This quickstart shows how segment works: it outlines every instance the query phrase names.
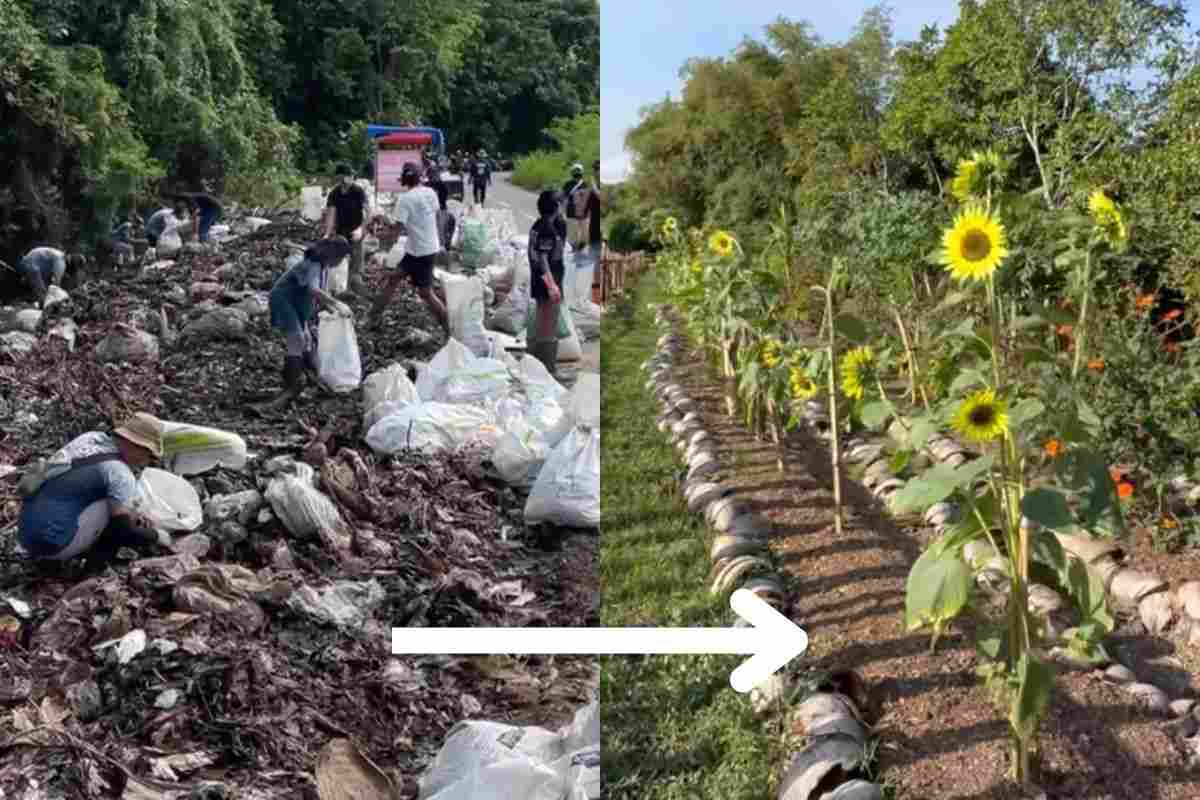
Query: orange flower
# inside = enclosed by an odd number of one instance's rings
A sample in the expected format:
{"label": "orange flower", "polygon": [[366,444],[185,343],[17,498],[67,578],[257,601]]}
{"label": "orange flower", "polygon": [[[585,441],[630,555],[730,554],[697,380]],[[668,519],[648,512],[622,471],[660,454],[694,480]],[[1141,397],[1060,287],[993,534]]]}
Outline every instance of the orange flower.
{"label": "orange flower", "polygon": [[1120,483],[1124,476],[1123,472],[1115,467],[1110,467],[1109,470],[1110,477],[1114,483]]}
{"label": "orange flower", "polygon": [[1061,336],[1070,336],[1073,331],[1073,325],[1067,324],[1061,324],[1056,327],[1056,333]]}
{"label": "orange flower", "polygon": [[1164,350],[1169,353],[1179,353],[1181,350],[1181,346],[1176,342],[1168,341],[1164,343]]}
{"label": "orange flower", "polygon": [[1153,294],[1144,294],[1142,295],[1138,295],[1136,299],[1136,308],[1141,311],[1149,310],[1154,304],[1155,299]]}
{"label": "orange flower", "polygon": [[1088,369],[1096,371],[1102,371],[1105,367],[1105,362],[1103,358],[1090,359],[1087,365]]}
{"label": "orange flower", "polygon": [[1117,489],[1118,497],[1123,500],[1132,497],[1134,490],[1133,485],[1127,482],[1122,482],[1118,484]]}
{"label": "orange flower", "polygon": [[1164,320],[1172,320],[1178,318],[1183,314],[1182,309],[1176,308],[1166,313],[1163,317]]}
{"label": "orange flower", "polygon": [[1062,452],[1063,448],[1062,442],[1060,440],[1052,438],[1046,442],[1043,447],[1044,452],[1051,458],[1055,458]]}
{"label": "orange flower", "polygon": [[1178,522],[1173,516],[1165,516],[1160,523],[1161,527],[1165,529],[1172,530],[1178,527]]}

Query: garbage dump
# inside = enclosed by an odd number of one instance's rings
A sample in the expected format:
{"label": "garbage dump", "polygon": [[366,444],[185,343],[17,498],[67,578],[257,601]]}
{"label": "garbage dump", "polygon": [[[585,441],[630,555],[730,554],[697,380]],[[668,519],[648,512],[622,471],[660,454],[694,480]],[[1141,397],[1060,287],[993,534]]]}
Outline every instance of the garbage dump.
{"label": "garbage dump", "polygon": [[[314,325],[318,349],[341,352],[288,410],[258,417],[247,408],[277,392],[284,342],[270,327],[266,296],[290,259],[317,237],[325,189],[308,186],[293,212],[232,212],[215,248],[183,248],[169,233],[135,265],[90,276],[35,315],[20,307],[0,314],[0,429],[0,685],[0,788],[21,800],[78,796],[142,798],[309,796],[323,785],[412,795],[454,724],[463,718],[537,716],[553,729],[587,701],[597,682],[590,659],[494,663],[441,657],[389,659],[391,629],[428,626],[590,626],[598,624],[595,532],[564,530],[550,552],[527,530],[526,501],[557,449],[580,429],[574,395],[522,350],[528,295],[527,262],[505,213],[479,215],[487,237],[478,269],[445,269],[438,290],[468,290],[456,324],[465,341],[444,338],[414,292],[399,292],[380,331],[356,330],[357,370],[342,339]],[[24,469],[86,431],[107,431],[137,409],[164,421],[163,459],[139,473],[138,510],[171,534],[173,552],[151,554],[122,549],[109,567],[91,576],[72,565],[35,565],[16,543],[21,503],[15,487]],[[364,270],[368,284],[380,286],[403,229],[377,213],[368,228],[379,249]],[[563,747],[571,765],[549,765],[573,789],[596,759]],[[593,524],[582,504],[578,513],[557,518]],[[511,326],[490,322],[508,312]]]}

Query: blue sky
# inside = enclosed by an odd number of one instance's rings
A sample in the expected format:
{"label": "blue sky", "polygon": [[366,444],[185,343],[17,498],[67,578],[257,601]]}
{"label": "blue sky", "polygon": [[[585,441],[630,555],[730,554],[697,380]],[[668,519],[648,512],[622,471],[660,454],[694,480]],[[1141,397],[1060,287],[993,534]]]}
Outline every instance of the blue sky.
{"label": "blue sky", "polygon": [[[847,39],[865,9],[875,4],[870,0],[842,0],[836,3],[782,3],[777,0],[740,0],[736,2],[709,0],[601,0],[601,137],[602,181],[621,180],[629,165],[623,145],[624,133],[638,122],[640,107],[662,100],[668,93],[678,99],[681,84],[677,73],[687,58],[728,56],[745,37],[761,40],[766,26],[780,16],[811,23],[820,39],[833,43]],[[892,3],[896,41],[915,39],[924,25],[936,23],[944,28],[958,16],[958,0],[907,0]],[[1189,3],[1193,23],[1196,17],[1195,2]]]}

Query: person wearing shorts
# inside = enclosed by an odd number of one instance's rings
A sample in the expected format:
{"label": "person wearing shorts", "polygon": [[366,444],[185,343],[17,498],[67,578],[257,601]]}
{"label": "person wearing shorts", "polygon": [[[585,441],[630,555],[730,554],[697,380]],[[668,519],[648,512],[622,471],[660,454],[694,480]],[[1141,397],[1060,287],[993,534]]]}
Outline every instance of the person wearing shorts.
{"label": "person wearing shorts", "polygon": [[103,566],[110,562],[120,548],[158,546],[169,550],[172,542],[169,533],[154,530],[132,510],[138,491],[134,470],[143,468],[162,455],[162,422],[149,414],[139,413],[111,433],[96,430],[77,437],[55,454],[46,466],[45,479],[24,501],[19,520],[18,539],[23,549],[36,559],[64,561],[85,555],[91,566]]}
{"label": "person wearing shorts", "polygon": [[407,235],[405,252],[398,269],[388,280],[370,312],[367,325],[374,328],[381,323],[384,310],[406,276],[410,278],[419,295],[431,313],[449,336],[450,329],[446,307],[433,292],[435,258],[442,248],[438,228],[439,201],[436,192],[427,186],[421,185],[420,170],[417,164],[409,163],[403,167],[401,175],[402,190],[397,198],[392,214],[393,219],[403,224]]}
{"label": "person wearing shorts", "polygon": [[564,254],[566,239],[566,225],[559,213],[559,197],[557,192],[548,190],[541,193],[538,199],[539,218],[530,229],[528,251],[532,279],[530,286],[531,298],[536,302],[536,339],[528,344],[529,353],[542,362],[551,375],[557,375],[557,355],[558,351],[557,322],[562,300],[561,287],[565,271]]}

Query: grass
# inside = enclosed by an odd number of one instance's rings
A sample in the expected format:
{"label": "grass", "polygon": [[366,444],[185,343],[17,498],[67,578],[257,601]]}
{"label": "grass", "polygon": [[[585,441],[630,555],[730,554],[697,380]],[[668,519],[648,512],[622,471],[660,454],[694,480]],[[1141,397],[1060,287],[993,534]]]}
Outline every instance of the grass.
{"label": "grass", "polygon": [[[639,366],[653,351],[658,335],[646,305],[660,296],[656,278],[651,272],[628,300],[610,310],[602,331],[604,401],[602,405],[602,623],[607,626],[727,626],[734,618],[726,600],[708,593],[708,548],[711,538],[700,517],[689,514],[676,487],[681,464],[654,423],[659,410],[644,384],[647,377]],[[736,656],[650,656],[604,658],[601,675],[604,740],[603,770],[608,797],[617,800],[768,800],[782,756],[778,734],[752,713],[748,698],[730,689],[728,675],[743,658]]]}
{"label": "grass", "polygon": [[571,163],[563,152],[536,151],[516,160],[511,178],[512,183],[527,190],[539,192],[545,189],[560,189],[562,185],[570,176],[569,172]]}

